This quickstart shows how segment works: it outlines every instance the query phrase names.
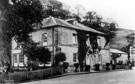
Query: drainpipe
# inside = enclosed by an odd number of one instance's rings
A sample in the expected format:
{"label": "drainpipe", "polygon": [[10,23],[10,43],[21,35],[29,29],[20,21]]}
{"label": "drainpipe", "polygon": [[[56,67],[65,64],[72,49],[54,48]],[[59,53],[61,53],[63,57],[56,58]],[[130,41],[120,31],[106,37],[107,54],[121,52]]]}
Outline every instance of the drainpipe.
{"label": "drainpipe", "polygon": [[52,53],[51,62],[51,66],[53,66],[54,62],[54,57],[55,51],[54,47],[55,48],[54,35],[54,29],[56,28],[52,28]]}
{"label": "drainpipe", "polygon": [[52,49],[51,62],[51,68],[52,66],[51,72],[51,76],[53,76],[53,72],[54,60],[54,54],[55,50],[54,52],[55,48],[54,50],[55,47],[54,42],[55,44],[54,39],[54,29],[56,28],[52,28]]}

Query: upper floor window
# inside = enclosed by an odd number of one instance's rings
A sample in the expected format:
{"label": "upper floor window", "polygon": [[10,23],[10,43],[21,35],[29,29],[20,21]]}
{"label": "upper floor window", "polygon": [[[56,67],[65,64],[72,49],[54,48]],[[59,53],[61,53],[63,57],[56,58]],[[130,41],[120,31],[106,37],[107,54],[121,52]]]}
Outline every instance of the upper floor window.
{"label": "upper floor window", "polygon": [[91,45],[90,42],[89,34],[86,34],[86,45],[89,46]]}
{"label": "upper floor window", "polygon": [[42,36],[43,47],[44,46],[48,45],[47,44],[47,33],[43,33]]}
{"label": "upper floor window", "polygon": [[97,42],[98,46],[101,46],[101,39],[99,38],[97,38]]}
{"label": "upper floor window", "polygon": [[73,44],[77,44],[77,34],[75,33],[73,33]]}

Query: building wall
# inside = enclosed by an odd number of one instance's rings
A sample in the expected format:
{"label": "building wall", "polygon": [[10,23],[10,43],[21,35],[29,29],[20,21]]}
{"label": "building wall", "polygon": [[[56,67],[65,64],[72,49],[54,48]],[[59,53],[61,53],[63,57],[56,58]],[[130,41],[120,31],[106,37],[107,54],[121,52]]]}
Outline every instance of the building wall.
{"label": "building wall", "polygon": [[[62,49],[60,50],[66,54],[66,58],[67,58],[66,62],[69,62],[70,66],[71,65],[76,62],[78,62],[78,43],[77,39],[75,44],[73,41],[74,41],[73,38],[74,40],[73,35],[78,33],[77,32],[76,30],[67,28],[59,27],[60,28],[55,28],[54,33],[54,35],[55,47],[56,45]],[[43,46],[42,34],[47,33],[47,43],[46,47],[49,48],[50,51],[52,51],[52,30],[51,28],[49,29],[43,29],[37,30],[30,34],[32,39],[36,42],[38,42],[40,46]],[[98,36],[100,39],[99,43],[100,45],[98,46],[101,46],[101,51],[98,53],[101,54],[102,58],[102,62],[105,63],[110,62],[109,48],[105,47],[105,45],[106,41],[104,37],[100,36]],[[96,58],[92,58],[91,61],[92,59],[91,64],[93,65],[99,62],[98,59],[100,58],[96,55],[95,54]],[[74,58],[76,58],[76,61],[74,61]],[[14,43],[13,41],[14,45],[17,45]]]}
{"label": "building wall", "polygon": [[117,62],[118,64],[120,60],[121,62],[122,60],[123,64],[126,64],[128,59],[128,55],[126,54],[120,54],[122,55],[118,58],[117,57]]}
{"label": "building wall", "polygon": [[62,53],[63,51],[66,55],[66,59],[67,58],[66,62],[69,62],[70,65],[73,65],[74,63],[78,63],[78,55],[76,55],[76,61],[72,61],[74,60],[74,55],[72,54],[77,54],[78,52],[78,48],[76,47],[64,46],[60,46],[62,50]]}
{"label": "building wall", "polygon": [[65,53],[67,58],[67,60],[65,61],[69,62],[70,65],[72,65],[76,62],[72,61],[74,60],[74,54],[76,54],[76,58],[75,56],[76,60],[77,63],[78,61],[78,53],[77,55],[78,51],[78,40],[75,44],[73,41],[73,34],[77,34],[77,32],[75,30],[71,29],[63,28],[59,28],[58,30],[58,34],[60,38],[59,37],[59,42],[58,46],[61,47],[61,51]]}
{"label": "building wall", "polygon": [[59,45],[67,45],[72,47],[76,45],[77,44],[79,43],[74,44],[73,41],[73,34],[77,34],[77,33],[74,29],[60,28],[58,30],[58,34],[60,38],[59,39]]}
{"label": "building wall", "polygon": [[110,48],[108,43],[106,46],[106,41],[105,37],[99,36],[100,37],[101,51],[98,53],[101,54],[102,58],[102,64],[110,63],[111,58],[110,57]]}
{"label": "building wall", "polygon": [[42,38],[42,34],[47,33],[47,46],[53,45],[52,44],[52,30],[50,29],[40,29],[42,30],[37,30],[32,33],[31,35],[32,37],[30,38],[32,38],[34,42],[38,42],[40,46],[43,46]]}
{"label": "building wall", "polygon": [[[77,32],[73,29],[71,29],[59,27],[60,28],[55,28],[55,33],[54,31],[55,37],[55,45],[56,45],[62,49],[60,50],[66,54],[66,59],[67,57],[66,62],[69,62],[71,66],[74,62],[73,61],[73,54],[78,52],[78,43],[75,43],[74,45],[73,40],[73,34],[77,34]],[[37,31],[32,33],[32,39],[36,42],[40,42],[41,44],[42,47],[42,34],[47,32],[47,46],[50,50],[51,52],[52,50],[52,29],[41,29],[43,30],[39,30]],[[56,39],[58,42],[58,44],[56,44]],[[78,60],[76,59],[77,61],[75,62],[78,62]],[[75,57],[77,58],[79,57]]]}
{"label": "building wall", "polygon": [[100,53],[102,57],[102,64],[105,65],[106,63],[110,63],[111,58],[110,57],[110,53],[108,49],[102,49],[100,52]]}
{"label": "building wall", "polygon": [[[77,32],[75,30],[66,28],[62,28],[58,27],[60,28],[55,28],[54,33],[54,37],[55,45],[58,45],[56,46],[61,47],[61,51],[65,53],[66,55],[67,60],[66,61],[70,63],[70,65],[74,63],[73,60],[73,55],[75,52],[77,56],[78,47],[78,43],[75,43],[74,45],[73,40],[73,34],[76,34]],[[30,35],[33,40],[34,41],[40,44],[38,45],[41,46],[45,46],[43,45],[42,34],[47,33],[47,45],[45,47],[49,48],[50,51],[52,51],[52,29],[39,29],[41,30],[37,30],[30,34]],[[12,43],[12,50],[16,48],[17,46],[17,44],[14,40],[13,38]],[[13,54],[14,54],[16,53],[12,53],[12,61],[14,57],[13,58]],[[23,61],[26,61],[27,57],[24,57],[25,60]],[[11,65],[16,65],[17,67],[17,64],[13,64]],[[20,65],[22,65],[21,63]]]}
{"label": "building wall", "polygon": [[[73,42],[73,36],[74,32],[76,34],[78,33],[73,29],[71,29],[59,27],[60,28],[55,28],[54,32],[55,36],[54,34],[55,38],[55,43],[57,38],[58,40],[58,45],[70,45],[70,46],[74,45]],[[47,46],[53,45],[52,44],[52,29],[40,29],[42,30],[38,30],[32,33],[31,36],[32,34],[32,39],[36,42],[40,42],[42,46],[42,35],[43,33],[47,33]]]}

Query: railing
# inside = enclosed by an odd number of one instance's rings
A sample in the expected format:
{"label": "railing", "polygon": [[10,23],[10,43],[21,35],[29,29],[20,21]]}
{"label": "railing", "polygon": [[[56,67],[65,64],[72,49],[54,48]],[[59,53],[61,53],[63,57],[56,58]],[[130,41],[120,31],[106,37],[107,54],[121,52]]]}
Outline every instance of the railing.
{"label": "railing", "polygon": [[0,75],[0,83],[7,83],[12,84],[20,82],[24,82],[30,80],[39,79],[47,77],[58,74],[59,73],[60,73],[62,69],[58,67],[52,67],[54,68],[49,68],[45,69],[32,71],[18,72],[10,73],[6,74],[6,73]]}

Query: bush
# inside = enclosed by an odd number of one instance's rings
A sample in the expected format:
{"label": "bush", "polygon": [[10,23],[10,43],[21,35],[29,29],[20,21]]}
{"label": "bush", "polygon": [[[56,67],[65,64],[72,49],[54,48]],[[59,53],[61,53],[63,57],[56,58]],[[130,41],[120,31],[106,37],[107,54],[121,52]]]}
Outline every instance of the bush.
{"label": "bush", "polygon": [[100,64],[95,64],[95,70],[99,71],[100,69],[99,70]]}
{"label": "bush", "polygon": [[63,62],[64,73],[67,68],[68,68],[69,64],[68,62]]}
{"label": "bush", "polygon": [[112,64],[112,69],[116,69],[116,64]]}
{"label": "bush", "polygon": [[29,71],[36,70],[40,67],[39,66],[37,62],[32,61],[28,61],[28,66],[27,67]]}
{"label": "bush", "polygon": [[59,52],[55,54],[55,61],[57,66],[60,62],[62,62],[66,60],[66,56],[65,53],[61,52]]}
{"label": "bush", "polygon": [[31,46],[33,47],[29,47],[27,50],[27,53],[25,50],[25,53],[29,60],[36,61],[41,62],[39,63],[44,63],[45,64],[49,62],[51,58],[51,53],[48,48],[36,46]]}
{"label": "bush", "polygon": [[77,72],[79,65],[79,63],[74,63],[75,71],[76,72]]}
{"label": "bush", "polygon": [[110,70],[110,67],[108,66],[112,65],[110,63],[106,63],[106,70]]}

